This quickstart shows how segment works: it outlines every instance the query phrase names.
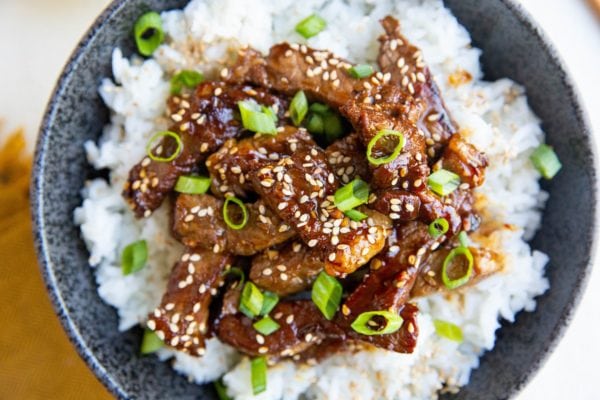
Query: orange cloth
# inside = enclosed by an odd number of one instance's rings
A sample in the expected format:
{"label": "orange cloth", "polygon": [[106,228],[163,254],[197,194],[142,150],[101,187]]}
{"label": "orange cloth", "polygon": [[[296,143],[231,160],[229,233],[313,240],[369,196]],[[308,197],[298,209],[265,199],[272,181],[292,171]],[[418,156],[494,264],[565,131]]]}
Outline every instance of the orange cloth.
{"label": "orange cloth", "polygon": [[11,136],[0,151],[0,315],[2,327],[0,331],[0,400],[59,399],[111,399],[110,395],[88,369],[69,342],[52,308],[43,284],[34,251],[29,210],[28,192],[31,158],[24,155],[25,142],[21,131]]}

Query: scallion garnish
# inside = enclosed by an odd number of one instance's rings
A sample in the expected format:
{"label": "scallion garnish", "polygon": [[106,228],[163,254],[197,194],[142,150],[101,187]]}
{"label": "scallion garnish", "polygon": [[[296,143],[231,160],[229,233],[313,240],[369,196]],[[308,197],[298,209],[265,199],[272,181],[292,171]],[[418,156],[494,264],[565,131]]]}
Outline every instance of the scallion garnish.
{"label": "scallion garnish", "polygon": [[344,130],[341,118],[337,113],[331,112],[323,115],[323,130],[325,134],[327,139],[330,143],[336,140],[344,134]]}
{"label": "scallion garnish", "polygon": [[293,122],[296,126],[300,126],[308,111],[308,102],[306,97],[303,91],[298,91],[293,98],[290,104],[289,111],[290,116]]}
{"label": "scallion garnish", "polygon": [[245,275],[243,270],[239,268],[235,267],[232,267],[223,272],[223,276],[232,275],[237,276],[239,280],[239,285],[243,285],[245,281]]}
{"label": "scallion garnish", "polygon": [[156,333],[151,330],[147,328],[145,328],[140,349],[141,354],[149,354],[155,352],[159,349],[163,347],[164,343],[156,334]]}
{"label": "scallion garnish", "polygon": [[242,291],[239,307],[239,311],[240,311],[250,318],[253,318],[260,314],[263,306],[264,297],[261,291],[251,282],[246,282]]}
{"label": "scallion garnish", "polygon": [[198,85],[203,82],[204,78],[203,74],[197,71],[189,70],[184,70],[179,72],[172,77],[170,82],[171,86],[171,94],[180,94],[183,87],[194,88]]}
{"label": "scallion garnish", "polygon": [[269,314],[277,304],[279,301],[279,296],[275,293],[268,291],[265,290],[263,293],[263,304],[260,313],[260,315],[265,316]]}
{"label": "scallion garnish", "polygon": [[[442,266],[442,280],[445,286],[450,289],[454,289],[463,285],[468,282],[473,270],[473,258],[472,254],[468,248],[463,246],[452,249],[445,259]],[[467,267],[463,275],[455,278],[450,278],[448,270],[455,258],[460,256],[463,256],[467,261]]]}
{"label": "scallion garnish", "polygon": [[438,218],[433,221],[433,222],[429,224],[428,231],[430,235],[433,239],[437,239],[446,233],[449,229],[449,225],[448,221],[444,218]]}
{"label": "scallion garnish", "polygon": [[331,108],[327,105],[322,103],[318,103],[316,102],[311,104],[309,108],[310,110],[311,111],[320,115],[323,115],[327,113],[331,112]]}
{"label": "scallion garnish", "polygon": [[437,319],[433,321],[436,332],[438,336],[454,341],[459,342],[459,343],[463,341],[463,333],[460,327],[450,322]]}
{"label": "scallion garnish", "polygon": [[307,39],[312,37],[324,30],[327,25],[326,21],[323,18],[316,14],[313,14],[298,23],[295,28],[296,32],[297,32],[305,38]]}
{"label": "scallion garnish", "polygon": [[322,271],[318,276],[312,287],[311,296],[312,300],[322,313],[326,319],[331,320],[338,309],[341,300],[343,288],[337,279]]}
{"label": "scallion garnish", "polygon": [[362,65],[357,65],[352,67],[348,69],[349,74],[353,77],[359,79],[367,77],[373,74],[374,70],[372,66],[367,64],[360,64]]}
{"label": "scallion garnish", "polygon": [[253,392],[254,395],[260,394],[266,390],[267,380],[267,364],[266,359],[263,355],[262,357],[258,357],[251,360],[251,380]]}
{"label": "scallion garnish", "polygon": [[357,178],[336,191],[334,197],[334,203],[337,208],[343,212],[346,212],[367,202],[369,197],[369,188],[368,184],[359,178]]}
{"label": "scallion garnish", "polygon": [[[223,204],[223,208],[222,213],[224,221],[230,229],[238,230],[243,228],[247,224],[248,220],[248,214],[247,209],[244,203],[239,199],[233,196],[228,196]],[[237,205],[241,211],[242,215],[242,219],[238,224],[232,221],[229,215],[229,206],[231,202]]]}
{"label": "scallion garnish", "polygon": [[123,275],[128,275],[135,272],[141,270],[145,266],[147,259],[147,244],[145,240],[142,240],[131,243],[124,248],[121,255],[121,263],[122,271]]}
{"label": "scallion garnish", "polygon": [[219,398],[219,400],[232,400],[232,398],[228,396],[227,392],[227,388],[223,382],[222,378],[213,382],[216,391]]}
{"label": "scallion garnish", "polygon": [[459,187],[460,183],[460,177],[456,174],[447,170],[443,169],[439,169],[428,177],[428,184],[432,191],[436,193],[441,196],[445,196],[451,193]]}
{"label": "scallion garnish", "polygon": [[344,214],[354,221],[361,221],[367,218],[369,216],[355,209],[352,209],[347,211]]}
{"label": "scallion garnish", "polygon": [[469,239],[467,234],[465,231],[461,231],[458,236],[458,238],[459,242],[462,247],[468,247],[469,245]]}
{"label": "scallion garnish", "polygon": [[254,323],[253,322],[253,327],[260,333],[267,336],[278,330],[281,326],[269,316],[266,316]]}
{"label": "scallion garnish", "polygon": [[150,56],[164,40],[164,34],[162,26],[162,21],[160,15],[156,12],[152,11],[141,16],[136,22],[134,26],[134,34],[135,40],[139,53],[145,56]]}
{"label": "scallion garnish", "polygon": [[[169,131],[161,131],[152,136],[147,145],[146,150],[148,157],[153,160],[157,162],[169,162],[173,160],[178,157],[181,153],[183,149],[183,144],[181,138],[176,133]],[[164,138],[170,138],[176,141],[176,147],[172,154],[166,157],[162,157],[160,153],[165,150],[164,147],[166,146],[164,143],[158,146],[156,150],[154,149],[155,145],[158,140],[162,140]],[[154,151],[158,151],[159,153],[158,155],[154,154]]]}
{"label": "scallion garnish", "polygon": [[535,167],[542,175],[546,179],[552,179],[559,171],[563,167],[558,157],[554,151],[552,147],[545,144],[541,144],[531,155],[530,158]]}
{"label": "scallion garnish", "polygon": [[265,107],[261,108],[254,100],[246,100],[244,101],[239,101],[238,106],[240,113],[243,127],[248,130],[254,132],[273,135],[277,134],[276,124],[273,118],[274,114],[271,109]]}
{"label": "scallion garnish", "polygon": [[[386,164],[391,162],[395,160],[398,156],[403,148],[405,144],[405,139],[404,135],[400,132],[393,130],[384,129],[378,132],[369,142],[367,146],[367,158],[370,163],[376,166]],[[372,154],[373,148],[381,138],[396,137],[397,141],[393,151],[387,156],[381,157],[374,157]]]}
{"label": "scallion garnish", "polygon": [[177,181],[174,190],[180,193],[191,194],[203,194],[207,192],[210,187],[211,183],[211,179],[209,177],[197,176],[180,176]]}
{"label": "scallion garnish", "polygon": [[[381,311],[376,311],[364,312],[359,315],[352,324],[351,327],[357,332],[364,335],[380,335],[393,333],[400,329],[403,322],[402,317],[390,311],[383,310]],[[380,327],[377,329],[373,329],[373,327]]]}
{"label": "scallion garnish", "polygon": [[311,114],[308,119],[308,121],[306,125],[307,130],[312,134],[316,134],[319,135],[324,133],[324,123],[323,118],[321,115],[315,114]]}

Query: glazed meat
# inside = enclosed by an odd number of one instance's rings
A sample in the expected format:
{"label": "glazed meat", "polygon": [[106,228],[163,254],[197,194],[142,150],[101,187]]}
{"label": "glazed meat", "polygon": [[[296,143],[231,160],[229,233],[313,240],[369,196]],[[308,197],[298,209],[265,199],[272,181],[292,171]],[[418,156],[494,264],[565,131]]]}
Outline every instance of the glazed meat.
{"label": "glazed meat", "polygon": [[352,221],[336,208],[333,202],[333,195],[339,186],[336,177],[328,165],[323,151],[314,148],[310,150],[299,150],[290,157],[267,165],[254,173],[252,181],[256,191],[268,205],[287,224],[294,227],[304,242],[311,248],[315,247],[319,249],[325,261],[325,268],[329,274],[343,276],[354,271],[367,262],[383,248],[387,234],[386,218],[372,218],[359,222]]}
{"label": "glazed meat", "polygon": [[251,280],[260,288],[273,292],[281,296],[297,293],[310,288],[316,277],[323,269],[325,264],[319,251],[314,248],[310,248],[300,242],[296,241],[287,244],[280,249],[273,249],[267,250],[257,255],[253,259],[249,275]]}
{"label": "glazed meat", "polygon": [[485,169],[488,164],[487,157],[476,149],[473,145],[464,140],[460,134],[456,134],[451,137],[440,161],[442,167],[459,175],[463,184],[469,185],[469,187],[474,188],[483,184],[485,177]]}
{"label": "glazed meat", "polygon": [[240,140],[230,139],[216,152],[207,159],[206,164],[212,178],[212,191],[224,196],[231,195],[247,197],[249,192],[253,191],[252,185],[249,178],[249,173],[259,168],[266,163],[277,160],[290,155],[299,148],[312,148],[316,145],[311,136],[304,128],[298,128],[285,125],[277,135],[264,135],[258,134],[252,137]]}
{"label": "glazed meat", "polygon": [[[180,176],[196,171],[199,165],[207,156],[215,151],[228,139],[239,136],[243,129],[239,121],[235,118],[238,108],[238,101],[253,99],[259,103],[274,108],[282,118],[288,107],[287,102],[263,89],[240,85],[236,86],[220,82],[207,82],[198,86],[193,95],[172,96],[168,102],[168,112],[173,123],[170,130],[179,136],[182,145],[180,154],[171,161],[166,162],[156,161],[147,156],[131,169],[123,194],[137,217],[148,216],[161,205],[164,199],[173,189]],[[176,153],[177,142],[172,138],[166,136],[152,151],[155,155],[166,158]]]}
{"label": "glazed meat", "polygon": [[162,299],[161,303],[148,318],[147,326],[162,340],[167,344],[176,349],[192,355],[203,355],[205,350],[205,338],[209,331],[209,307],[213,296],[217,295],[217,289],[220,285],[222,272],[233,263],[233,257],[226,255],[216,254],[211,251],[199,249],[189,249],[174,266],[170,276],[166,292]]}
{"label": "glazed meat", "polygon": [[[241,229],[232,229],[225,222],[223,218],[223,207],[224,201],[207,194],[199,195],[180,194],[177,198],[174,215],[173,232],[176,238],[188,247],[199,247],[212,250],[216,253],[222,252],[245,256],[252,255],[270,247],[284,242],[296,235],[295,231],[268,208],[262,200],[246,205],[248,216],[248,223]],[[228,214],[233,221],[238,221],[243,217],[237,206],[233,205],[228,208]]]}
{"label": "glazed meat", "polygon": [[348,183],[356,178],[360,178],[366,181],[370,181],[371,177],[365,149],[357,133],[352,133],[332,143],[332,144],[325,149],[328,163],[338,179],[343,185]]}

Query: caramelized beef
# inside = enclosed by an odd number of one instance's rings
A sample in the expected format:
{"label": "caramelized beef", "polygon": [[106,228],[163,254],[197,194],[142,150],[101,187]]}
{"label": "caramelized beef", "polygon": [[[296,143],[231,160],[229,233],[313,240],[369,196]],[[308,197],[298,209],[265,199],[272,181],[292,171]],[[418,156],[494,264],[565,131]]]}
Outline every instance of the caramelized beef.
{"label": "caramelized beef", "polygon": [[442,167],[459,175],[463,184],[469,185],[469,187],[474,188],[483,184],[485,177],[485,170],[488,165],[487,157],[476,149],[473,145],[464,140],[461,135],[456,134],[451,137],[440,161]]}
{"label": "caramelized beef", "polygon": [[328,163],[338,179],[345,185],[356,178],[360,178],[368,182],[371,178],[368,162],[366,156],[366,151],[357,133],[352,133],[334,142],[325,149]]}

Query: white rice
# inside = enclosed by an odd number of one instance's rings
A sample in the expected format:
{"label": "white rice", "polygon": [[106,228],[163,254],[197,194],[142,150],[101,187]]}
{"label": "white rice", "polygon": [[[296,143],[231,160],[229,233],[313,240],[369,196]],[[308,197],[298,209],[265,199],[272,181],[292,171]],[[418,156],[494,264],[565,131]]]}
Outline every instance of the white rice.
{"label": "white rice", "polygon": [[[478,366],[480,354],[493,348],[500,318],[513,322],[516,312],[535,310],[535,298],[549,288],[543,269],[549,258],[545,254],[531,250],[526,242],[539,226],[542,209],[547,196],[538,185],[539,174],[529,162],[529,154],[545,139],[538,120],[529,108],[522,88],[506,78],[493,82],[483,81],[479,61],[480,50],[471,47],[469,35],[439,0],[376,1],[372,0],[296,1],[251,0],[241,3],[236,0],[206,1],[194,0],[182,11],[169,11],[162,14],[167,40],[155,54],[154,59],[124,58],[119,48],[113,52],[113,79],[104,79],[99,92],[111,111],[111,123],[106,126],[99,143],[85,143],[89,161],[96,169],[110,169],[110,182],[100,179],[89,181],[83,191],[84,203],[74,213],[90,253],[90,264],[94,267],[101,297],[119,311],[120,331],[144,323],[147,315],[160,301],[170,269],[183,249],[170,235],[168,219],[169,205],[165,204],[149,218],[136,221],[120,194],[130,168],[144,155],[146,142],[153,133],[167,127],[164,111],[169,89],[169,74],[180,69],[198,69],[213,77],[229,52],[244,43],[264,51],[278,41],[305,42],[313,47],[329,49],[353,62],[374,62],[378,47],[376,39],[382,32],[378,20],[389,13],[400,20],[403,33],[422,50],[453,116],[465,135],[490,158],[486,184],[478,191],[482,198],[482,212],[486,217],[512,226],[499,228],[487,238],[472,235],[474,240],[505,255],[505,264],[502,272],[465,291],[448,296],[435,295],[418,301],[421,333],[416,351],[409,355],[378,350],[336,355],[315,366],[300,366],[287,361],[269,369],[267,391],[257,396],[252,395],[248,360],[214,338],[209,340],[206,355],[198,359],[169,349],[159,351],[160,358],[174,358],[174,368],[199,384],[223,376],[230,395],[238,399],[296,399],[300,396],[322,399],[434,399],[440,389],[453,390],[468,383],[470,371]],[[135,274],[122,277],[119,261],[120,252],[126,244],[142,238],[150,242],[148,267]],[[305,40],[294,32],[294,25],[315,10],[328,21],[328,28],[313,39]],[[437,336],[432,322],[435,318],[450,321],[462,327],[465,340],[459,344]],[[459,69],[469,72],[474,80],[457,88],[448,84],[448,77]]]}

